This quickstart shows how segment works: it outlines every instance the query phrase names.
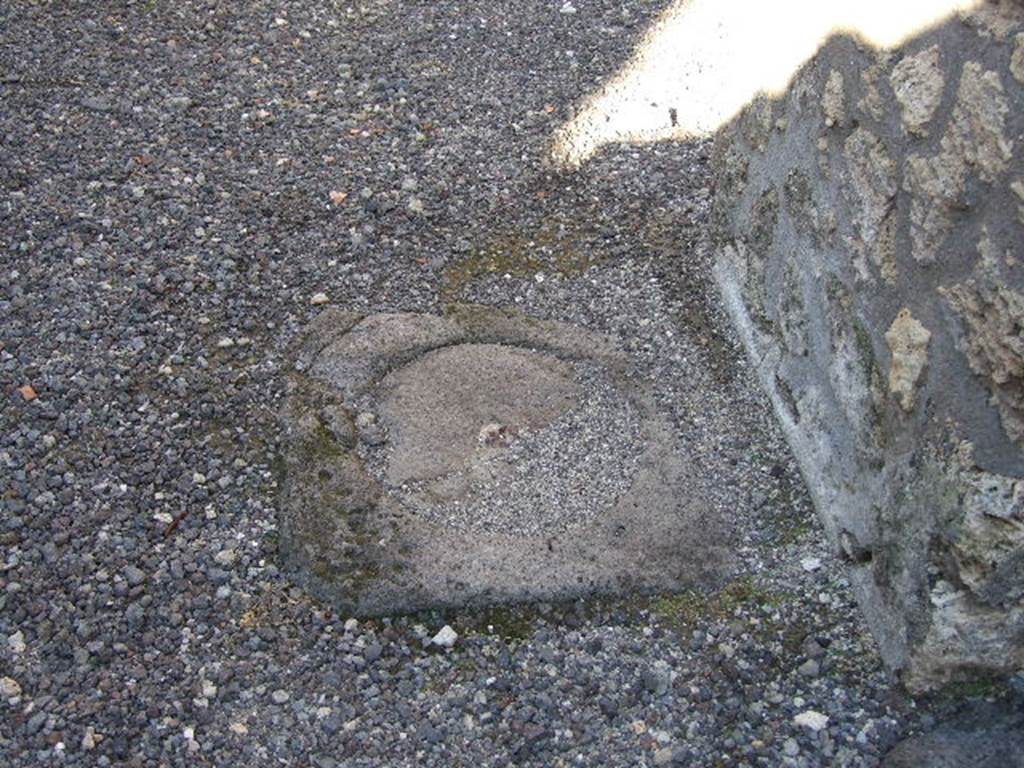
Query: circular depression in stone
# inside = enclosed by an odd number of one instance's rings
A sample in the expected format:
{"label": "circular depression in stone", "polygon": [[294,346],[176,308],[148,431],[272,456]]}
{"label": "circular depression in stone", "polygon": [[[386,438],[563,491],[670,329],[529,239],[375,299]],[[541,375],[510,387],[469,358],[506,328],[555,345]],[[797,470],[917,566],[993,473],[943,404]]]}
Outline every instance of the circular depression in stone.
{"label": "circular depression in stone", "polygon": [[562,532],[589,521],[612,505],[628,490],[644,446],[640,417],[632,403],[624,397],[608,372],[593,363],[567,362],[547,353],[501,344],[460,344],[427,353],[384,377],[377,387],[378,412],[390,436],[369,463],[391,499],[405,511],[433,522],[481,533],[541,534]]}
{"label": "circular depression in stone", "polygon": [[611,338],[582,328],[498,308],[455,304],[442,316],[398,312],[364,317],[341,310],[325,312],[305,335],[296,356],[283,416],[281,552],[298,582],[353,615],[379,615],[437,607],[535,599],[573,599],[584,594],[637,589],[678,589],[724,575],[735,558],[725,522],[695,493],[685,449],[643,385],[630,376],[630,358]]}
{"label": "circular depression in stone", "polygon": [[481,430],[490,425],[504,426],[507,436],[543,428],[572,406],[578,391],[571,366],[552,356],[519,348],[493,344],[463,344],[432,351],[386,376],[379,385],[380,413],[390,433],[391,451],[387,461],[386,480],[393,487],[407,482],[429,480],[461,469],[466,463],[493,449],[493,444],[505,440],[481,440]]}

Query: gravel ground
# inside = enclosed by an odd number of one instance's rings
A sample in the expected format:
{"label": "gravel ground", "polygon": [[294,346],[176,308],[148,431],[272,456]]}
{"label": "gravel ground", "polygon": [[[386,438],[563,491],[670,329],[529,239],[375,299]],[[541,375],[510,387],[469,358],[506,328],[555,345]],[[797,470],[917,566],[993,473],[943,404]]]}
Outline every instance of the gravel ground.
{"label": "gravel ground", "polygon": [[[546,163],[547,141],[583,96],[618,67],[662,2],[308,2],[10,2],[0,5],[0,500],[0,764],[29,765],[596,766],[874,765],[895,740],[943,712],[944,700],[913,701],[886,679],[843,578],[814,523],[790,457],[718,311],[699,241],[709,202],[704,144],[607,150],[579,172],[559,174]],[[275,424],[288,345],[325,301],[363,311],[436,310],[449,299],[505,304],[616,335],[689,446],[711,502],[730,511],[745,572],[722,590],[357,622],[302,595],[275,568]],[[460,635],[450,650],[429,641],[447,623]]]}

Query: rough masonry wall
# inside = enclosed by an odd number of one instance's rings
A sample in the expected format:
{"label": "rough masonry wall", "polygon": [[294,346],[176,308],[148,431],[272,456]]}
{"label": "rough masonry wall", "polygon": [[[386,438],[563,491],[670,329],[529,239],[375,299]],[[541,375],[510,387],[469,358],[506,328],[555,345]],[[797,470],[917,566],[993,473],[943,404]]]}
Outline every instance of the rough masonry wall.
{"label": "rough masonry wall", "polygon": [[1024,5],[1024,3],[1004,2],[955,18],[910,40],[898,51],[877,51],[848,37],[835,38],[799,72],[784,96],[753,101],[716,139],[716,274],[728,307],[796,452],[829,535],[842,557],[885,659],[913,689],[927,688],[959,676],[1013,671],[1024,666]]}

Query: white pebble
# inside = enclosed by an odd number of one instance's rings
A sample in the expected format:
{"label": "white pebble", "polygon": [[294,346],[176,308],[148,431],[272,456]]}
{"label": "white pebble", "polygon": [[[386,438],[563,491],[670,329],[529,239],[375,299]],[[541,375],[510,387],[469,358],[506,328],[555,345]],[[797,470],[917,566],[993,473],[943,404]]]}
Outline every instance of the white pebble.
{"label": "white pebble", "polygon": [[820,731],[826,728],[829,722],[829,718],[823,714],[814,710],[807,710],[795,716],[793,721],[796,725],[804,727],[814,732]]}
{"label": "white pebble", "polygon": [[314,306],[326,304],[329,300],[326,294],[322,292],[318,292],[311,297],[310,302]]}
{"label": "white pebble", "polygon": [[22,694],[22,689],[19,683],[11,677],[0,678],[0,698],[7,700],[18,697]]}
{"label": "white pebble", "polygon": [[22,654],[26,649],[23,632],[19,631],[10,635],[7,640],[9,647],[14,654],[18,655]]}
{"label": "white pebble", "polygon": [[451,626],[445,625],[431,640],[432,644],[441,647],[448,648],[452,648],[458,640],[459,636]]}
{"label": "white pebble", "polygon": [[235,549],[223,549],[214,556],[214,560],[220,565],[228,567],[232,566],[237,560],[238,555]]}

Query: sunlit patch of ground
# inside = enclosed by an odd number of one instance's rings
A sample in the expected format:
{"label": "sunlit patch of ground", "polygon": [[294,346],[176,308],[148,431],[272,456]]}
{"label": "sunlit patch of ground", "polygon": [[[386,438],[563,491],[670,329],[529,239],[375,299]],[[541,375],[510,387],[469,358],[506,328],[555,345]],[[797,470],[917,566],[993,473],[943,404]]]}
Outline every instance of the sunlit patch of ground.
{"label": "sunlit patch of ground", "polygon": [[797,69],[835,33],[849,33],[878,48],[890,48],[959,11],[979,6],[978,0],[864,0],[855,3],[824,0],[782,0],[772,3],[752,3],[745,0],[679,0],[660,17],[625,67],[586,101],[580,113],[556,133],[552,154],[557,163],[576,167],[607,143],[649,143],[668,139],[680,140],[709,135],[726,122],[758,93],[778,94],[784,91]]}

